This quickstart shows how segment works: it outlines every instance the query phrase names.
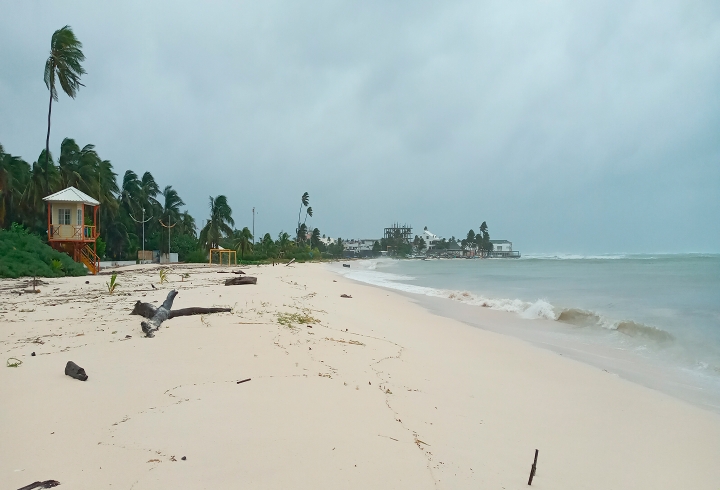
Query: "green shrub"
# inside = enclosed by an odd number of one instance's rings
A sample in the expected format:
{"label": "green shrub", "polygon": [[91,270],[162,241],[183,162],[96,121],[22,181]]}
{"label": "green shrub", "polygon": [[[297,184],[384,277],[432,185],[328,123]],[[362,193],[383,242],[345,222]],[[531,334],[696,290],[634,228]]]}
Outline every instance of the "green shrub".
{"label": "green shrub", "polygon": [[196,250],[187,254],[184,261],[188,263],[205,263],[209,260],[206,252],[202,250]]}
{"label": "green shrub", "polygon": [[81,264],[74,262],[67,254],[59,252],[42,242],[39,236],[28,233],[20,226],[12,226],[10,231],[0,230],[0,277],[16,278],[26,276],[52,277],[71,276],[81,276],[87,274],[85,267]]}

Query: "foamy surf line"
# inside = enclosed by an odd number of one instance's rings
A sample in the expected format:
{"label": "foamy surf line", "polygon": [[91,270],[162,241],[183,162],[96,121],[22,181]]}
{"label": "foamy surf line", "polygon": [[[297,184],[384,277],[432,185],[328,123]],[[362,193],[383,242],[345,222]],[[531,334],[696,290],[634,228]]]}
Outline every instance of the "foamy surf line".
{"label": "foamy surf line", "polygon": [[404,292],[438,298],[445,298],[473,306],[485,307],[493,310],[514,313],[527,320],[540,319],[556,321],[581,327],[597,327],[618,332],[627,336],[659,342],[669,342],[674,340],[673,335],[662,329],[630,320],[619,320],[609,319],[595,312],[576,308],[558,308],[544,299],[539,299],[533,302],[524,301],[519,299],[491,298],[464,291],[433,288],[406,283],[416,278],[409,276],[377,271],[375,262],[370,262],[362,269],[343,268],[333,270],[350,279],[372,285]]}

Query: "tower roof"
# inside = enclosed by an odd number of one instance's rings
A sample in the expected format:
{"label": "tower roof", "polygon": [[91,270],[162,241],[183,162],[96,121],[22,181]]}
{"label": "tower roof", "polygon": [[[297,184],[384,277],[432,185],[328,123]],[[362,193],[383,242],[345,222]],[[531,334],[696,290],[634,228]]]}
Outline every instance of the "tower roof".
{"label": "tower roof", "polygon": [[42,200],[49,202],[80,202],[87,205],[96,206],[100,204],[97,200],[89,196],[72,186],[44,198]]}

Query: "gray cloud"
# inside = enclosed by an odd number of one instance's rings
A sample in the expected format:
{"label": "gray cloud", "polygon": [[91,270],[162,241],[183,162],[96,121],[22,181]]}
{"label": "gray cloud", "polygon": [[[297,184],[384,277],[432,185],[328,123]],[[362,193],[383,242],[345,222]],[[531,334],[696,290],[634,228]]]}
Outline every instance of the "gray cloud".
{"label": "gray cloud", "polygon": [[150,170],[162,185],[173,184],[198,219],[205,218],[208,195],[227,194],[239,226],[249,225],[253,206],[258,207],[257,232],[293,231],[298,196],[309,190],[316,215],[311,224],[334,236],[379,236],[386,225],[396,219],[446,235],[461,234],[487,220],[494,238],[511,238],[520,250],[591,253],[629,251],[720,251],[720,228],[713,223],[720,213],[719,120],[720,7],[716,2],[656,1],[612,2],[307,2],[214,3],[136,2],[113,7],[95,2],[1,2],[0,31],[0,141],[7,150],[32,162],[43,148],[48,95],[41,78],[51,32],[69,23],[85,46],[87,75],[77,100],[62,99],[54,108],[51,144],[56,151],[65,136],[96,145],[100,155],[111,160],[118,172]]}

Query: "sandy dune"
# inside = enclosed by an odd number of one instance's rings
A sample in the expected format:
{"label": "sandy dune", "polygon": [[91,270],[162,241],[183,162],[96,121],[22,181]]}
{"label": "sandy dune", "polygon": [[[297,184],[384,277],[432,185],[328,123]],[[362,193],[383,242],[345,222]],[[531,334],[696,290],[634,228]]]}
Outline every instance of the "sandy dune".
{"label": "sandy dune", "polygon": [[[220,267],[177,266],[161,286],[156,265],[123,269],[116,294],[108,295],[104,284],[108,276],[46,280],[39,294],[18,294],[20,280],[0,280],[0,348],[4,356],[22,359],[21,367],[0,369],[0,487],[14,489],[38,480],[56,479],[66,488],[174,489],[181,488],[358,488],[525,489],[535,448],[541,450],[533,488],[572,489],[717,489],[720,478],[720,416],[514,339],[430,314],[406,297],[346,280],[318,264],[246,268],[259,279],[257,286],[224,286]],[[176,318],[165,322],[153,339],[143,338],[139,317],[127,315],[137,299],[160,303],[172,287],[180,291],[173,307],[230,306],[232,313]],[[70,359],[86,369],[89,380],[83,383],[64,375],[64,365]],[[502,322],[506,315],[478,309],[489,321]],[[179,272],[191,275],[182,282]]]}

